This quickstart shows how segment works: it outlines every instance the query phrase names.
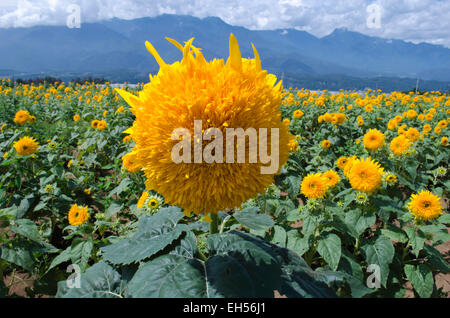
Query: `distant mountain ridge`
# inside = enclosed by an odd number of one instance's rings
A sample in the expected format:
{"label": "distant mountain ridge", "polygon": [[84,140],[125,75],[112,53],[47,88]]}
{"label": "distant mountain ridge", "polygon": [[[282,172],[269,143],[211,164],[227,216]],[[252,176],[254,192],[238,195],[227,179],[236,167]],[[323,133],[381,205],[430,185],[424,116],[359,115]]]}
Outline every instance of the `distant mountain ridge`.
{"label": "distant mountain ridge", "polygon": [[145,49],[144,42],[149,40],[168,63],[180,59],[181,53],[163,37],[171,37],[182,43],[193,37],[195,45],[202,48],[204,54],[207,59],[228,57],[228,38],[231,31],[238,38],[243,57],[253,57],[251,42],[256,46],[262,58],[263,67],[274,73],[287,72],[304,75],[319,76],[329,74],[340,74],[345,76],[368,77],[377,77],[381,76],[419,78],[423,80],[450,81],[450,50],[442,46],[423,43],[415,44],[399,40],[389,40],[365,35],[343,29],[337,29],[326,37],[318,38],[304,31],[289,29],[257,31],[230,25],[215,17],[201,19],[190,16],[170,15],[166,14],[157,17],[128,20],[115,19],[93,23],[83,23],[80,29],[70,29],[64,26],[38,26],[27,28],[0,29],[0,70],[13,70],[24,73],[73,72],[109,72],[119,70],[148,73],[157,71],[158,67],[152,56]]}

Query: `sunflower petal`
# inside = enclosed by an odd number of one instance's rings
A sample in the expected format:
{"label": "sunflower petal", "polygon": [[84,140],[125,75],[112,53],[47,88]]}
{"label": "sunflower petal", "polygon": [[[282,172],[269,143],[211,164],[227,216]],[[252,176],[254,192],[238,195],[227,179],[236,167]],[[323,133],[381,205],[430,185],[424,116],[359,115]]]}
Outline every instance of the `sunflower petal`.
{"label": "sunflower petal", "polygon": [[160,67],[166,66],[166,64],[162,58],[161,58],[159,54],[150,42],[146,41],[145,44],[146,47],[149,52],[153,55]]}
{"label": "sunflower petal", "polygon": [[259,71],[261,71],[262,67],[261,65],[261,61],[259,55],[259,54],[255,47],[252,42],[252,45],[251,43],[254,52],[255,62],[256,69]]}
{"label": "sunflower petal", "polygon": [[230,53],[229,60],[228,60],[232,67],[237,70],[242,70],[242,57],[238,42],[233,33],[230,34],[229,43],[229,55]]}

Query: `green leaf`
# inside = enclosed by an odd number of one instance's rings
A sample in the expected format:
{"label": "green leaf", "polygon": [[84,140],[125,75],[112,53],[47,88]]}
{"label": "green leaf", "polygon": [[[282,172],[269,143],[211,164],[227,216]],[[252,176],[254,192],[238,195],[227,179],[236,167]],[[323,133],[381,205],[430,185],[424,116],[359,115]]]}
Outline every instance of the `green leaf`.
{"label": "green leaf", "polygon": [[288,176],[285,180],[286,183],[288,187],[288,190],[289,198],[294,201],[299,193],[300,189],[301,178],[300,178],[296,176]]}
{"label": "green leaf", "polygon": [[428,256],[429,260],[429,261],[434,268],[442,272],[446,273],[450,272],[450,266],[448,262],[443,257],[439,251],[433,247],[427,244],[424,244],[424,249]]}
{"label": "green leaf", "polygon": [[302,256],[309,249],[311,237],[309,236],[305,237],[301,237],[298,231],[296,230],[292,230],[287,232],[287,248],[294,251],[295,252],[300,256]]}
{"label": "green leaf", "polygon": [[106,211],[106,219],[108,220],[113,216],[119,212],[122,208],[123,206],[120,204],[116,203],[112,203],[108,208]]}
{"label": "green leaf", "polygon": [[148,232],[142,232],[138,233],[132,237],[124,239],[116,243],[101,248],[104,259],[114,264],[130,264],[134,262],[138,262],[142,260],[150,257],[166,247],[179,237],[186,229],[185,227],[177,226],[172,231],[157,234]]}
{"label": "green leaf", "polygon": [[318,237],[318,241],[317,252],[321,255],[328,264],[332,270],[336,270],[338,266],[341,255],[341,240],[337,235],[332,233],[328,233],[327,235]]}
{"label": "green leaf", "polygon": [[405,273],[409,281],[410,281],[418,295],[422,298],[429,298],[433,291],[434,286],[434,282],[433,275],[431,271],[427,266],[423,264],[419,264],[417,267],[413,265],[406,264],[404,268]]}
{"label": "green leaf", "polygon": [[128,284],[127,293],[127,297],[152,298],[158,297],[169,298],[184,297],[182,298],[209,297],[207,286],[205,281],[204,268],[202,264],[199,260],[175,255],[162,255],[142,265]]}
{"label": "green leaf", "polygon": [[33,241],[38,242],[42,240],[40,236],[39,231],[36,225],[33,221],[26,219],[19,219],[14,221],[14,222],[15,223],[10,225],[10,229],[17,234],[21,235]]}
{"label": "green leaf", "polygon": [[445,224],[450,224],[450,213],[446,213],[442,215],[438,218],[438,222]]}
{"label": "green leaf", "polygon": [[274,225],[274,222],[268,215],[259,213],[259,209],[255,207],[250,207],[238,212],[233,214],[234,218],[241,224],[251,229],[261,231],[266,231]]}
{"label": "green leaf", "polygon": [[46,272],[46,273],[50,271],[51,269],[64,262],[66,262],[70,260],[71,258],[71,246],[69,246],[66,250],[62,251],[59,255],[54,258],[50,265],[50,266]]}
{"label": "green leaf", "polygon": [[[241,290],[241,297],[273,297],[273,290],[277,289],[281,284],[281,265],[273,251],[273,245],[264,240],[241,232],[234,231],[219,235],[210,235],[207,240],[210,255],[220,255],[235,259],[232,262],[236,261],[241,264],[252,280],[253,289],[249,290]],[[221,293],[219,286],[212,284],[212,288],[219,294]],[[254,296],[252,292],[258,292]],[[230,297],[228,295],[223,296]]]}
{"label": "green leaf", "polygon": [[355,229],[355,230],[359,237],[365,230],[375,224],[376,218],[376,217],[373,213],[367,212],[363,213],[360,209],[356,209],[354,210],[348,211],[345,216],[345,223]]}
{"label": "green leaf", "polygon": [[381,283],[385,288],[389,272],[389,264],[392,262],[395,251],[391,241],[386,237],[380,235],[377,239],[372,239],[361,247],[366,259],[367,264],[376,264],[380,266],[380,275]]}
{"label": "green leaf", "polygon": [[119,185],[110,192],[109,197],[111,197],[114,195],[120,195],[125,189],[125,188],[131,184],[132,184],[132,180],[130,178],[126,178],[122,180]]}
{"label": "green leaf", "polygon": [[401,229],[394,226],[391,226],[391,227],[383,229],[381,229],[382,234],[391,239],[398,242],[404,243],[408,241],[408,238],[405,232]]}
{"label": "green leaf", "polygon": [[[67,281],[62,281],[58,283],[58,291],[56,295],[57,298],[115,298],[120,297],[123,290],[122,282],[120,274],[111,266],[103,261],[101,261],[91,267],[83,274],[79,277],[80,281],[80,288],[68,288]],[[75,277],[73,283],[75,283],[76,279]]]}
{"label": "green leaf", "polygon": [[0,258],[6,260],[6,261],[20,266],[29,272],[33,272],[34,260],[33,256],[31,252],[31,244],[25,241],[17,241],[12,243],[12,248],[4,245],[0,246]]}
{"label": "green leaf", "polygon": [[271,242],[281,247],[286,247],[286,241],[287,239],[286,232],[283,227],[276,225],[273,227],[274,233]]}
{"label": "green leaf", "polygon": [[419,230],[416,230],[416,228],[409,227],[404,230],[407,234],[409,241],[409,242],[416,257],[418,257],[419,252],[423,249],[424,245],[425,239],[423,232]]}
{"label": "green leaf", "polygon": [[101,248],[104,259],[114,264],[130,264],[150,257],[166,247],[188,230],[187,225],[177,225],[177,223],[184,215],[179,208],[172,207],[162,209],[152,216],[145,216],[140,218],[138,232],[130,238],[126,238],[116,243]]}

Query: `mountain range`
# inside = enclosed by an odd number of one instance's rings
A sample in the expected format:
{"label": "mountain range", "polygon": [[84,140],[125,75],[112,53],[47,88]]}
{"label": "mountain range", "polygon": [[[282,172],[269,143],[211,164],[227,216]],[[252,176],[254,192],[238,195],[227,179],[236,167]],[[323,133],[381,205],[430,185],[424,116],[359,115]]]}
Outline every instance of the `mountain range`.
{"label": "mountain range", "polygon": [[293,29],[265,30],[250,30],[243,27],[229,25],[217,17],[199,18],[187,16],[165,14],[160,16],[130,20],[114,19],[92,23],[83,23],[80,28],[71,29],[65,26],[37,26],[26,28],[16,28],[0,29],[0,71],[0,75],[40,74],[55,73],[89,74],[115,72],[147,74],[158,70],[158,66],[152,56],[147,52],[144,43],[150,41],[166,62],[170,63],[180,59],[181,53],[163,37],[170,37],[182,43],[194,36],[194,45],[201,48],[207,59],[228,58],[228,39],[231,32],[237,37],[243,57],[253,57],[252,42],[262,58],[263,67],[276,74],[286,73],[300,75],[315,76],[336,75],[371,78],[378,77],[407,77],[412,79],[450,81],[450,49],[441,46],[424,43],[416,44],[399,40],[392,40],[369,36],[343,29],[338,29],[321,39],[306,32]]}

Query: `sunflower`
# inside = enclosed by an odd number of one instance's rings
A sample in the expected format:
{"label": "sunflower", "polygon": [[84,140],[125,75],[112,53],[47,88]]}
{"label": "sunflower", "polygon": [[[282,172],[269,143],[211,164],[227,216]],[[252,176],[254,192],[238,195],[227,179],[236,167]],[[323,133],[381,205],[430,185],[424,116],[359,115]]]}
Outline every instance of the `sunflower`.
{"label": "sunflower", "polygon": [[328,171],[324,172],[322,176],[325,178],[326,178],[328,187],[333,187],[337,184],[339,183],[340,179],[339,174],[333,170],[326,170]]}
{"label": "sunflower", "polygon": [[393,130],[397,127],[398,123],[398,122],[392,119],[390,120],[389,120],[388,124],[387,129],[392,130]]}
{"label": "sunflower", "polygon": [[151,195],[146,191],[144,192],[143,192],[137,204],[137,208],[139,212],[142,212],[146,214],[153,214],[158,211],[163,204],[164,202],[163,198],[162,198],[158,195]]}
{"label": "sunflower", "polygon": [[383,168],[381,168],[379,163],[374,161],[370,157],[363,159],[355,159],[348,174],[348,178],[352,188],[358,191],[370,194],[379,188],[382,180]]}
{"label": "sunflower", "polygon": [[327,149],[331,146],[331,142],[327,139],[325,141],[324,139],[321,143],[322,148]]}
{"label": "sunflower", "polygon": [[440,126],[436,126],[434,129],[434,133],[436,134],[440,134],[442,131],[441,127]]}
{"label": "sunflower", "polygon": [[[289,142],[293,137],[283,123],[288,124],[289,119],[282,121],[280,109],[282,94],[281,82],[276,84],[277,80],[275,76],[262,69],[259,55],[254,48],[255,59],[242,59],[237,39],[231,33],[229,41],[230,56],[227,62],[220,59],[207,62],[200,50],[192,45],[193,39],[187,41],[184,47],[173,39],[167,39],[183,52],[182,61],[167,65],[152,45],[146,41],[147,48],[159,64],[160,70],[137,96],[123,90],[117,90],[130,106],[135,119],[132,127],[126,131],[136,143],[133,153],[136,166],[142,167],[146,178],[146,187],[163,195],[167,204],[176,205],[184,209],[185,214],[215,213],[221,210],[238,206],[248,199],[264,191],[274,180],[274,174],[261,174],[261,168],[268,165],[261,162],[253,163],[218,163],[224,158],[217,158],[215,163],[174,163],[171,157],[172,148],[180,141],[172,139],[172,132],[177,128],[184,128],[194,135],[194,120],[202,120],[202,129],[215,128],[224,133],[226,128],[241,128],[245,130],[249,128],[275,128],[279,130],[279,150],[278,171],[286,162],[289,156]],[[271,148],[271,130],[269,129],[267,150]],[[246,142],[246,155],[249,148]]]}
{"label": "sunflower", "polygon": [[442,128],[446,128],[447,126],[448,125],[446,120],[442,120],[438,122],[438,126]]}
{"label": "sunflower", "polygon": [[385,135],[380,131],[376,129],[369,129],[369,131],[365,134],[363,139],[364,147],[369,150],[373,151],[377,150],[383,146],[385,142]]}
{"label": "sunflower", "polygon": [[98,130],[104,130],[107,126],[107,125],[106,121],[102,120],[98,122],[97,127]]}
{"label": "sunflower", "polygon": [[340,113],[339,113],[337,114],[336,115],[336,116],[338,124],[340,124],[344,123],[345,119],[346,121],[346,116],[344,114]]}
{"label": "sunflower", "polygon": [[348,178],[349,173],[353,165],[353,164],[357,158],[356,156],[352,156],[347,158],[347,162],[344,167],[343,171],[344,175]]}
{"label": "sunflower", "polygon": [[355,201],[359,204],[363,205],[367,203],[368,201],[368,195],[366,193],[362,192],[357,192],[355,195]]}
{"label": "sunflower", "polygon": [[91,123],[91,127],[95,129],[96,129],[98,128],[99,120],[92,120]]}
{"label": "sunflower", "polygon": [[290,124],[290,120],[287,118],[285,118],[282,122],[284,125],[288,127]]}
{"label": "sunflower", "polygon": [[417,116],[417,112],[415,110],[411,109],[412,110],[408,110],[406,116],[410,119],[412,119],[416,117]]}
{"label": "sunflower", "polygon": [[449,143],[448,137],[445,136],[441,138],[441,145],[443,146],[447,146]]}
{"label": "sunflower", "polygon": [[127,143],[127,142],[131,141],[131,137],[128,135],[123,138],[123,143]]}
{"label": "sunflower", "polygon": [[73,116],[73,120],[76,122],[78,122],[80,119],[80,115],[77,114]]}
{"label": "sunflower", "polygon": [[122,106],[121,106],[115,111],[115,114],[119,114],[123,112],[124,111],[124,107]]}
{"label": "sunflower", "polygon": [[427,190],[423,190],[416,194],[412,194],[408,206],[408,208],[415,217],[417,219],[429,220],[434,219],[442,215],[442,207],[440,202],[440,198],[436,195]]}
{"label": "sunflower", "polygon": [[13,122],[20,125],[23,125],[27,123],[30,119],[30,114],[28,111],[24,110],[19,110],[15,115]]}
{"label": "sunflower", "polygon": [[392,152],[393,153],[398,156],[402,155],[404,151],[406,151],[410,146],[410,141],[403,135],[398,135],[400,136],[394,138],[390,143],[390,148]]}
{"label": "sunflower", "polygon": [[359,126],[363,126],[364,125],[364,121],[365,120],[362,119],[358,120],[358,124]]}
{"label": "sunflower", "polygon": [[343,170],[348,161],[348,158],[344,156],[342,156],[337,159],[336,164],[337,165],[339,169]]}
{"label": "sunflower", "polygon": [[388,184],[391,185],[395,184],[397,181],[397,176],[395,174],[391,173],[385,173],[383,176],[384,181]]}
{"label": "sunflower", "polygon": [[412,142],[419,140],[420,136],[420,132],[415,128],[411,127],[405,133],[405,137]]}
{"label": "sunflower", "polygon": [[430,132],[432,129],[430,125],[429,124],[425,124],[423,128],[423,131]]}
{"label": "sunflower", "polygon": [[402,120],[402,116],[398,115],[394,117],[394,120],[398,123],[400,123]]}
{"label": "sunflower", "polygon": [[295,110],[293,114],[295,118],[300,118],[305,114],[300,110]]}
{"label": "sunflower", "polygon": [[138,165],[136,153],[131,152],[123,156],[122,159],[124,167],[130,172],[135,173],[133,172],[137,172],[140,170],[140,166]]}
{"label": "sunflower", "polygon": [[31,155],[37,152],[39,145],[35,138],[26,136],[22,138],[21,138],[17,141],[15,141],[13,145],[16,151],[19,155],[26,156]]}
{"label": "sunflower", "polygon": [[328,189],[328,179],[324,177],[320,172],[315,174],[310,174],[305,177],[302,181],[300,189],[301,189],[301,193],[310,199],[314,199],[323,198],[325,194]]}
{"label": "sunflower", "polygon": [[70,209],[68,215],[69,224],[73,226],[78,226],[83,224],[86,223],[89,217],[88,208],[87,206],[77,206],[77,204],[74,204]]}
{"label": "sunflower", "polygon": [[297,140],[293,139],[294,140],[289,141],[289,150],[292,152],[296,152],[298,148],[298,144]]}

